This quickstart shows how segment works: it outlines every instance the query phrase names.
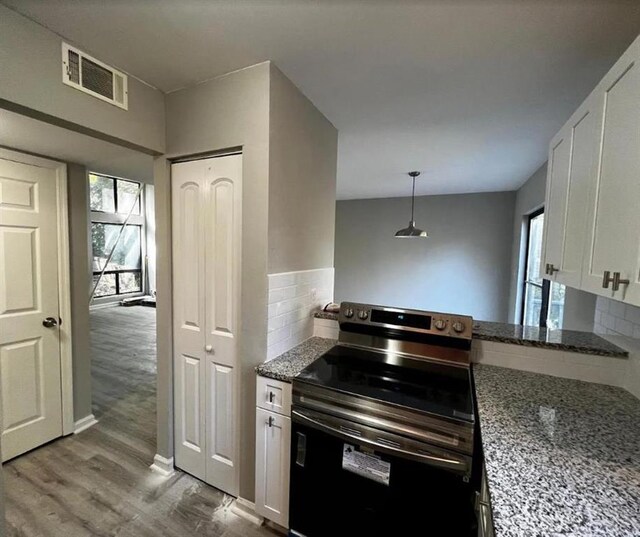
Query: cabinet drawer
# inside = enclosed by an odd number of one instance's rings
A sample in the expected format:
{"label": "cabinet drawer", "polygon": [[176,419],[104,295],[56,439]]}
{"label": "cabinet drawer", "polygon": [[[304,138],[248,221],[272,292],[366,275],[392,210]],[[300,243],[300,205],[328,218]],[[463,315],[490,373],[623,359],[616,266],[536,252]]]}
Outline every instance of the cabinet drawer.
{"label": "cabinet drawer", "polygon": [[290,416],[291,408],[291,400],[292,388],[290,383],[280,381],[272,379],[266,377],[258,376],[257,381],[256,403],[257,407],[284,415],[285,416]]}

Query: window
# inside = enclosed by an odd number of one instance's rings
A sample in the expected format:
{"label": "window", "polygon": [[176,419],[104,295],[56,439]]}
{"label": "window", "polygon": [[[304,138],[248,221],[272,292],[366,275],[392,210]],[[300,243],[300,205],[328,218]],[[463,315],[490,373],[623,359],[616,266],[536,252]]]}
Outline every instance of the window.
{"label": "window", "polygon": [[548,327],[554,329],[561,328],[563,319],[565,287],[560,284],[541,278],[540,273],[542,258],[542,249],[544,214],[542,209],[531,214],[528,218],[526,229],[526,252],[524,272],[524,279],[522,293],[523,300],[521,324],[528,326]]}
{"label": "window", "polygon": [[[91,221],[93,287],[99,281],[94,294],[94,298],[111,297],[133,293],[141,293],[143,289],[143,278],[144,218],[141,212],[141,200],[140,183],[136,182],[94,174],[89,174]],[[129,216],[126,227],[124,224]]]}

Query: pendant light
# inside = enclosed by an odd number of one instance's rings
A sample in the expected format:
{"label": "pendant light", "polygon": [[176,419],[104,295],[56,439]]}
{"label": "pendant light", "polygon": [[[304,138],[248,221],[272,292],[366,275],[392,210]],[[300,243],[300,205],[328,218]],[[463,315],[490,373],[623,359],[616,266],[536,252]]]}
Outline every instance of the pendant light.
{"label": "pendant light", "polygon": [[396,232],[394,237],[401,238],[428,238],[427,232],[418,228],[416,228],[414,218],[415,189],[415,180],[420,175],[419,171],[408,172],[408,176],[412,177],[413,183],[411,203],[411,219],[409,223],[409,226]]}

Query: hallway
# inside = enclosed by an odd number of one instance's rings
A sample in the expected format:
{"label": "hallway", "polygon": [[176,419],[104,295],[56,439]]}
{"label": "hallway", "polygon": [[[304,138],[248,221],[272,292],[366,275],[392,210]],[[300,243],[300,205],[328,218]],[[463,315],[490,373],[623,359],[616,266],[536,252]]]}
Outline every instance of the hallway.
{"label": "hallway", "polygon": [[63,536],[67,537],[108,536],[163,536],[261,537],[276,534],[267,528],[260,528],[230,511],[232,498],[179,471],[168,479],[149,470],[156,448],[155,353],[155,309],[136,306],[101,309],[91,313],[92,345],[93,411],[99,423],[84,432],[58,440],[4,464],[7,528],[9,536]]}

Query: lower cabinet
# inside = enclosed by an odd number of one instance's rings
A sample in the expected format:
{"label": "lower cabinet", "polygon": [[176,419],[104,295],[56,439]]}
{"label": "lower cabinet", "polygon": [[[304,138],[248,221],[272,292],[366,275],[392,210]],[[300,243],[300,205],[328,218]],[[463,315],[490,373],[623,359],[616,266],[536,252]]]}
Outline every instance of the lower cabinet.
{"label": "lower cabinet", "polygon": [[[256,474],[255,509],[258,514],[286,528],[289,522],[289,496],[291,421],[290,417],[262,408],[258,407],[256,411]],[[284,383],[284,389],[290,391],[290,384]],[[262,378],[258,377],[259,385],[264,382]]]}

